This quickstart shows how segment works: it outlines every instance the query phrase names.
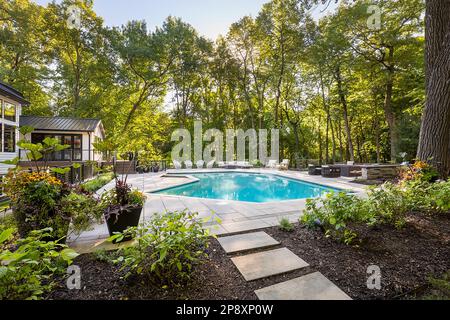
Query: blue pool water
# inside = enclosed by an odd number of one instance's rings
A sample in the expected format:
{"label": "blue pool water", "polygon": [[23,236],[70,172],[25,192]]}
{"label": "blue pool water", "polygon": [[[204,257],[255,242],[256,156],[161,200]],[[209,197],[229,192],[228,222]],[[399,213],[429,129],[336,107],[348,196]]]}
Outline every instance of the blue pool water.
{"label": "blue pool water", "polygon": [[190,174],[199,179],[199,181],[185,185],[155,192],[159,194],[216,199],[233,200],[262,203],[263,202],[270,202],[317,197],[325,193],[332,191],[341,191],[332,188],[269,174],[259,174],[230,172],[228,173],[216,173]]}

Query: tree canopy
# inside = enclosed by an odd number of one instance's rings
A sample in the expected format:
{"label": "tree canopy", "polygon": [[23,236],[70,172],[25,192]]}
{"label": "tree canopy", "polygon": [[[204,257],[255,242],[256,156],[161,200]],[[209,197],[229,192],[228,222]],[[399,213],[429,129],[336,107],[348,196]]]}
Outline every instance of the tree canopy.
{"label": "tree canopy", "polygon": [[[94,11],[92,1],[66,0],[43,7],[28,0],[0,0],[0,79],[21,90],[32,105],[24,110],[25,114],[97,117],[103,120],[111,144],[122,150],[139,150],[152,157],[167,157],[171,149],[170,134],[175,127],[193,130],[193,120],[203,120],[203,128],[280,129],[280,154],[299,166],[307,159],[315,159],[321,163],[350,160],[361,162],[383,162],[414,158],[417,150],[421,115],[425,100],[424,41],[424,15],[425,5],[423,0],[394,1],[340,1],[337,10],[316,21],[311,16],[311,1],[273,0],[264,5],[256,17],[246,16],[231,25],[227,34],[213,41],[203,37],[190,25],[175,17],[168,17],[162,26],[150,31],[144,21],[129,21],[125,26],[109,28]],[[67,23],[67,7],[74,4],[81,10],[81,26],[71,29]],[[367,22],[370,16],[369,5],[377,5],[381,10],[381,28],[371,28]]]}

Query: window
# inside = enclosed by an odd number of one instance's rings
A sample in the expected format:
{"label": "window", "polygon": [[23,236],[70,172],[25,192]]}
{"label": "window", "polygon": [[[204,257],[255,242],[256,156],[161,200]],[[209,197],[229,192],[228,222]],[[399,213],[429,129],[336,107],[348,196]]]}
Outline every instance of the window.
{"label": "window", "polygon": [[3,133],[4,141],[4,148],[3,152],[15,152],[16,150],[16,129],[14,126],[4,125],[4,135]]}
{"label": "window", "polygon": [[32,133],[31,137],[32,143],[41,143],[45,138],[50,137],[58,139],[59,143],[65,145],[69,145],[69,148],[52,154],[49,159],[51,161],[82,161],[82,135],[55,135],[39,133]]}
{"label": "window", "polygon": [[3,104],[3,119],[11,121],[16,122],[16,106],[10,103],[4,101]]}

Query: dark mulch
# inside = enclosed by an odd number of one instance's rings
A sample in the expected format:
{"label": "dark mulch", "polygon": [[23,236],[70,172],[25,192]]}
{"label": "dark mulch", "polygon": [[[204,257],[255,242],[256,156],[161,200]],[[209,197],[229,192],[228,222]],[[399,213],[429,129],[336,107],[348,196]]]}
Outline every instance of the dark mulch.
{"label": "dark mulch", "polygon": [[[450,215],[436,215],[432,217],[420,213],[409,215],[407,225],[400,230],[390,226],[383,226],[369,229],[365,227],[359,228],[359,233],[363,241],[358,247],[346,245],[326,238],[321,231],[308,229],[298,224],[293,232],[284,232],[275,227],[264,230],[311,265],[310,267],[290,273],[251,282],[246,282],[215,239],[211,239],[211,244],[208,250],[209,260],[204,264],[197,267],[190,284],[180,288],[166,289],[147,283],[143,283],[137,278],[122,279],[123,274],[116,266],[98,260],[95,255],[89,254],[78,257],[74,263],[81,267],[82,277],[82,290],[69,290],[65,288],[65,280],[61,279],[60,286],[49,295],[48,299],[182,299],[196,300],[209,299],[221,300],[256,299],[254,290],[316,271],[320,271],[354,299],[401,299],[419,297],[429,289],[427,277],[441,275],[450,269]],[[381,290],[369,290],[366,285],[368,274],[367,267],[371,265],[378,265],[381,269]]]}
{"label": "dark mulch", "polygon": [[[359,227],[358,232],[363,242],[358,246],[348,246],[325,237],[320,230],[310,230],[302,226],[297,226],[294,232],[288,233],[281,231],[277,228],[271,228],[267,232],[288,248],[310,264],[312,269],[319,271],[341,288],[354,299],[398,299],[419,298],[429,289],[428,276],[435,276],[439,277],[450,269],[450,214],[429,216],[423,213],[414,213],[407,216],[407,224],[400,230],[392,226],[384,225],[373,228]],[[381,270],[381,290],[368,290],[367,285],[367,268],[371,265],[378,265]]]}

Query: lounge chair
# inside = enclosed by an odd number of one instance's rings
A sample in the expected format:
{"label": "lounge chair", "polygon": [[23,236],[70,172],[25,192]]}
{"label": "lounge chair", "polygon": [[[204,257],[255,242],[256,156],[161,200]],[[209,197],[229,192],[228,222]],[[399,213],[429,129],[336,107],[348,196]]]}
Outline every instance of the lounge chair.
{"label": "lounge chair", "polygon": [[275,166],[280,170],[288,170],[289,168],[289,160],[287,159],[283,159],[283,160],[280,165]]}
{"label": "lounge chair", "polygon": [[221,161],[218,162],[218,167],[220,168],[224,168],[225,166],[225,162]]}
{"label": "lounge chair", "polygon": [[322,170],[321,166],[313,165],[314,164],[309,164],[308,167],[308,174],[311,175],[320,175],[322,174]]}
{"label": "lounge chair", "polygon": [[175,169],[180,170],[178,169],[182,169],[182,165],[179,161],[175,160],[172,161],[175,168]]}
{"label": "lounge chair", "polygon": [[214,165],[215,161],[216,160],[212,160],[210,161],[206,164],[206,168],[208,169],[212,169]]}
{"label": "lounge chair", "polygon": [[266,167],[269,168],[275,169],[278,163],[277,160],[269,160],[267,163]]}
{"label": "lounge chair", "polygon": [[340,177],[341,173],[341,168],[336,166],[335,166],[326,165],[322,166],[322,177],[326,177],[331,178],[336,177]]}
{"label": "lounge chair", "polygon": [[245,169],[247,168],[251,168],[254,166],[252,165],[247,161],[237,161],[236,163],[236,167]]}
{"label": "lounge chair", "polygon": [[199,169],[203,168],[205,163],[203,160],[200,160],[196,162],[196,167]]}
{"label": "lounge chair", "polygon": [[188,160],[187,160],[185,161],[184,162],[184,163],[186,167],[186,169],[192,169],[193,165],[192,161]]}

